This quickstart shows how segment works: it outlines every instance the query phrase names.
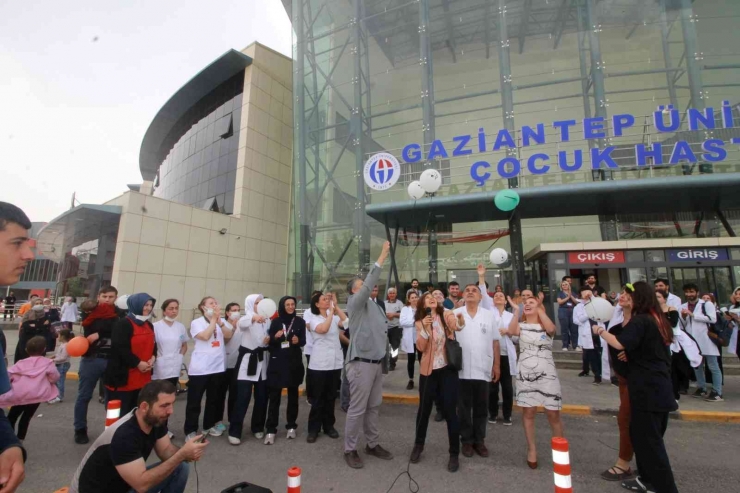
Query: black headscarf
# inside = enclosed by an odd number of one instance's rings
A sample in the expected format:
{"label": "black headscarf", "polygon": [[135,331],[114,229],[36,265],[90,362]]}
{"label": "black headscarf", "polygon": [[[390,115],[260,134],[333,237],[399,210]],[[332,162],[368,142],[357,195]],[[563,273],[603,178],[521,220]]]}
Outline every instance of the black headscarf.
{"label": "black headscarf", "polygon": [[278,313],[280,321],[288,327],[296,316],[296,310],[291,314],[286,313],[285,304],[288,300],[293,300],[297,307],[297,301],[295,297],[289,296],[284,296],[279,300],[278,309]]}

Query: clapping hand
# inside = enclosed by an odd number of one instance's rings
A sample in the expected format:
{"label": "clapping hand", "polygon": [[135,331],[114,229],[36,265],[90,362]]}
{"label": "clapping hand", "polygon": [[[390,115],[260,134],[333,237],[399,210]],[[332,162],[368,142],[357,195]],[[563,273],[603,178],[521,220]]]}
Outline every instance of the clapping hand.
{"label": "clapping hand", "polygon": [[295,345],[299,344],[300,341],[296,335],[293,335],[292,340],[291,338],[291,343]]}
{"label": "clapping hand", "polygon": [[282,337],[284,333],[285,332],[281,329],[275,334],[275,338],[278,339]]}

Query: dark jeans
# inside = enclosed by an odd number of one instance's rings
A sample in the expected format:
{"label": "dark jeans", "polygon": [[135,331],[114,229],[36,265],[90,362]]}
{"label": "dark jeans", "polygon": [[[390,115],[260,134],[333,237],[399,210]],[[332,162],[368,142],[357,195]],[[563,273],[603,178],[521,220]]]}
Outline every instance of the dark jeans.
{"label": "dark jeans", "polygon": [[102,378],[108,363],[108,359],[93,357],[83,358],[80,360],[78,376],[79,374],[78,392],[74,409],[74,430],[87,430],[87,419],[88,405],[93,395],[98,380]]}
{"label": "dark jeans", "polygon": [[635,455],[640,478],[645,482],[653,486],[655,491],[662,493],[678,493],[663,438],[668,422],[668,412],[649,412],[631,408],[630,435]]}
{"label": "dark jeans", "polygon": [[558,319],[561,327],[562,345],[563,348],[568,348],[572,347],[574,350],[578,345],[578,326],[573,321],[572,314],[572,310],[568,310],[567,313],[562,311],[558,311]]}
{"label": "dark jeans", "polygon": [[504,419],[510,419],[512,414],[513,402],[513,387],[509,364],[509,360],[508,356],[501,356],[501,369],[499,382],[490,382],[489,387],[489,403],[488,410],[491,418],[495,418],[498,416],[499,404],[499,386],[502,390],[503,402],[503,415]]}
{"label": "dark jeans", "polygon": [[602,352],[602,348],[598,348],[590,349],[583,349],[582,358],[583,367],[583,371],[587,372],[589,371],[589,367],[596,378],[601,378],[602,372],[602,362],[601,358]]}
{"label": "dark jeans", "polygon": [[[307,376],[306,378],[305,385],[305,393],[306,397],[309,402],[312,396],[312,388],[310,380]],[[305,367],[307,370],[310,362],[311,355],[305,355],[306,361],[306,365]]]}
{"label": "dark jeans", "polygon": [[237,380],[237,397],[232,412],[233,420],[230,421],[229,428],[229,436],[237,438],[241,438],[243,429],[243,425],[253,393],[255,398],[250,426],[252,434],[264,432],[267,410],[267,388],[265,380],[254,381],[244,380]]}
{"label": "dark jeans", "polygon": [[233,410],[237,396],[237,382],[235,369],[227,367],[219,389],[218,408],[217,413],[218,421],[223,421],[224,412],[225,410],[229,422],[231,422],[233,414]]}
{"label": "dark jeans", "polygon": [[322,371],[309,369],[307,373],[307,380],[311,382],[313,395],[311,399],[311,407],[308,420],[308,434],[318,434],[322,428],[326,432],[334,428],[335,420],[334,410],[337,393],[336,390],[337,382],[340,378],[341,370],[330,370]]}
{"label": "dark jeans", "polygon": [[13,308],[6,308],[4,311],[3,321],[4,320],[6,320],[7,318],[11,318],[9,319],[13,320]]}
{"label": "dark jeans", "polygon": [[[165,480],[156,486],[148,490],[147,493],[183,493],[188,482],[189,470],[189,464],[186,462],[181,462]],[[146,467],[148,470],[161,465],[161,461]],[[136,491],[132,489],[129,493],[133,493]]]}
{"label": "dark jeans", "polygon": [[398,352],[400,345],[402,337],[402,333],[403,329],[400,327],[389,327],[387,334],[388,340],[392,350],[396,355],[390,359],[390,364],[391,368],[395,369],[398,358]]}
{"label": "dark jeans", "polygon": [[460,389],[458,403],[458,412],[460,423],[460,433],[462,444],[481,444],[485,442],[487,418],[488,416],[489,392],[489,381],[477,380],[460,379]]}
{"label": "dark jeans", "polygon": [[416,431],[415,444],[424,445],[426,438],[430,415],[432,411],[435,395],[442,395],[444,414],[447,425],[449,452],[450,456],[458,456],[460,449],[460,423],[457,413],[457,406],[460,384],[457,371],[446,367],[432,371],[429,376],[420,375],[419,386],[420,402],[416,418]]}
{"label": "dark jeans", "polygon": [[[277,428],[279,420],[279,413],[281,401],[282,388],[272,387],[268,387],[268,398],[269,402],[266,426],[266,431],[273,434],[277,433]],[[286,417],[287,422],[285,426],[286,429],[296,429],[297,425],[298,407],[299,407],[298,400],[299,391],[297,386],[287,388],[288,400],[287,404]]]}
{"label": "dark jeans", "polygon": [[12,406],[7,417],[13,429],[15,429],[16,422],[20,417],[20,421],[18,425],[17,438],[21,440],[25,440],[30,421],[41,403],[34,403],[36,404],[18,405]]}
{"label": "dark jeans", "polygon": [[107,388],[105,390],[105,403],[106,409],[109,402],[113,400],[121,400],[121,405],[120,416],[122,417],[129,413],[132,410],[137,407],[137,401],[139,393],[141,389],[138,389],[130,391],[125,391],[111,390]]}
{"label": "dark jeans", "polygon": [[218,391],[221,381],[224,377],[224,372],[204,375],[189,375],[184,431],[186,436],[191,433],[197,432],[201,409],[201,402],[205,392],[206,397],[205,408],[203,420],[203,430],[205,431],[213,427],[218,421]]}
{"label": "dark jeans", "polygon": [[421,362],[421,355],[416,350],[415,352],[407,354],[407,370],[410,381],[414,379],[414,371],[415,363],[417,359],[417,354],[419,354],[418,359]]}

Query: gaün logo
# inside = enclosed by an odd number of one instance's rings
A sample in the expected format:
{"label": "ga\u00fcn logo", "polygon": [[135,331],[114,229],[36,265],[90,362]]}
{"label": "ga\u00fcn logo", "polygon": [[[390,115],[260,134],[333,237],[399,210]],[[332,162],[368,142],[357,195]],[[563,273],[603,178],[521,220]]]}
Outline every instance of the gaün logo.
{"label": "ga\u00fcn logo", "polygon": [[364,167],[364,180],[368,187],[375,190],[381,191],[389,189],[397,182],[401,174],[400,165],[397,159],[391,154],[383,152],[374,155],[367,161]]}

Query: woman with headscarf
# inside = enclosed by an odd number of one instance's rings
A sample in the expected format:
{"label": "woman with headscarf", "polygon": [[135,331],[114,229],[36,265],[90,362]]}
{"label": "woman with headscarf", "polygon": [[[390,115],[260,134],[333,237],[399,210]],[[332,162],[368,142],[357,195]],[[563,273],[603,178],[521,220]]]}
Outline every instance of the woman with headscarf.
{"label": "woman with headscarf", "polygon": [[250,294],[245,301],[245,316],[239,319],[236,336],[241,337],[241,344],[235,369],[237,382],[237,397],[232,413],[234,418],[229,425],[229,443],[233,445],[240,445],[241,439],[243,424],[253,393],[255,397],[255,401],[251,421],[251,430],[256,439],[263,440],[267,409],[267,370],[269,358],[264,356],[270,339],[268,333],[269,321],[257,312],[258,305],[263,298],[262,294]]}
{"label": "woman with headscarf", "polygon": [[18,343],[15,352],[14,361],[17,362],[28,357],[26,350],[26,345],[30,339],[36,336],[41,336],[47,339],[47,336],[50,332],[50,322],[48,318],[41,298],[36,298],[32,303],[31,308],[23,315],[21,325]]}
{"label": "woman with headscarf", "polygon": [[298,387],[303,381],[305,373],[302,358],[301,347],[305,346],[305,323],[303,319],[296,316],[296,298],[288,295],[280,299],[278,307],[278,317],[272,320],[269,331],[269,341],[270,361],[267,374],[268,397],[269,405],[266,427],[267,434],[264,441],[266,445],[274,443],[278,423],[282,389],[287,387],[288,399],[286,414],[287,439],[296,439],[296,434],[298,411]]}
{"label": "woman with headscarf", "polygon": [[126,317],[117,321],[112,330],[111,353],[104,376],[106,391],[106,403],[112,400],[121,400],[121,417],[136,408],[139,391],[152,380],[152,370],[155,360],[155,332],[150,320],[156,300],[146,293],[138,293],[127,297],[128,312]]}

